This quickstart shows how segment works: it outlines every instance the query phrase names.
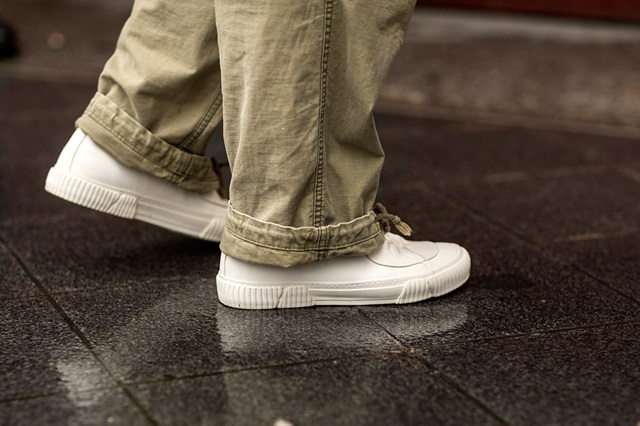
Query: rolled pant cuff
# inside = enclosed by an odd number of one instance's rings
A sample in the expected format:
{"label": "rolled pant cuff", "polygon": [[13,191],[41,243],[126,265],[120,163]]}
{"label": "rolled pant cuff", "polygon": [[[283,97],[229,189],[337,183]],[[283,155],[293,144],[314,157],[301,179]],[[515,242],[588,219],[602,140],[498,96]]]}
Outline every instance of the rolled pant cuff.
{"label": "rolled pant cuff", "polygon": [[102,148],[117,160],[126,165],[148,173],[178,185],[185,189],[200,192],[207,192],[220,188],[220,181],[214,169],[210,158],[185,152],[157,137],[101,93],[96,93],[82,116],[77,120],[76,125],[86,133]]}
{"label": "rolled pant cuff", "polygon": [[285,267],[307,264],[338,256],[356,256],[369,254],[384,243],[384,233],[373,211],[349,222],[319,227],[293,227],[262,221],[237,211],[230,205],[227,214],[226,227],[220,245],[221,251],[232,257],[246,262]]}

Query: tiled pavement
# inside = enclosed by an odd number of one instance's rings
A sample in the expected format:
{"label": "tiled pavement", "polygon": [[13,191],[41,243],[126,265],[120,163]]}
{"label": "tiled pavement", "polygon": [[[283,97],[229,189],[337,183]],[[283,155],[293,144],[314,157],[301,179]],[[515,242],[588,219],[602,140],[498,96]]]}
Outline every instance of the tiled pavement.
{"label": "tiled pavement", "polygon": [[[416,229],[416,237],[457,241],[470,250],[474,264],[469,284],[447,297],[407,306],[339,307],[257,312],[231,309],[218,304],[214,288],[219,246],[76,207],[44,193],[42,186],[47,171],[71,132],[73,122],[93,93],[93,84],[73,83],[53,65],[44,75],[22,64],[8,64],[0,85],[0,425],[67,424],[172,424],[287,425],[550,424],[637,425],[640,413],[640,140],[578,131],[553,131],[540,128],[491,124],[451,116],[448,120],[379,114],[377,119],[388,156],[380,191],[380,199]],[[38,59],[31,49],[25,57]]]}

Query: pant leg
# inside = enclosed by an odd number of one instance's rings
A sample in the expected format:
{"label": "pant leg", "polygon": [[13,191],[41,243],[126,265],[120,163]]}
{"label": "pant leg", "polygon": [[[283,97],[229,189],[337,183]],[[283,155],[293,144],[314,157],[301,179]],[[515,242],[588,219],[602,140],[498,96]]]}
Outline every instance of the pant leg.
{"label": "pant leg", "polygon": [[219,62],[213,0],[136,0],[131,16],[124,27],[115,52],[106,65],[99,81],[98,91],[77,125],[120,162],[168,180],[187,189],[204,192],[219,188],[220,184],[209,159],[203,153],[215,127],[222,118]]}
{"label": "pant leg", "polygon": [[372,210],[384,156],[373,121],[372,110],[385,74],[401,43],[414,6],[415,0],[308,0],[300,3],[287,0],[216,0],[216,21],[218,28],[224,107],[225,143],[232,170],[231,203],[221,247],[226,254],[245,261],[283,266],[303,264],[341,255],[360,255],[370,253],[384,241],[383,232]]}

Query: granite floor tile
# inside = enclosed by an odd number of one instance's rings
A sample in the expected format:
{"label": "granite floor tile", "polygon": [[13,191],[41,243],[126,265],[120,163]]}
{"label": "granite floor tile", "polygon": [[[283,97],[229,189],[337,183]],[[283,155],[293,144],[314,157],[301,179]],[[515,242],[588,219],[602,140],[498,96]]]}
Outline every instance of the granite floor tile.
{"label": "granite floor tile", "polygon": [[135,394],[161,424],[181,425],[200,424],[204,425],[229,424],[237,425],[276,424],[278,420],[297,426],[312,425],[419,425],[429,424],[448,425],[463,425],[500,424],[497,420],[452,388],[413,357],[402,354],[360,358],[240,372],[186,380],[132,386]]}
{"label": "granite floor tile", "polygon": [[112,386],[116,384],[80,340],[44,298],[3,299],[0,314],[0,339],[2,349],[0,351],[0,401],[44,395],[54,393],[64,393]]}
{"label": "granite floor tile", "polygon": [[[2,127],[0,131],[0,150],[2,154],[0,160],[22,168],[29,167],[51,166],[64,145],[74,131],[75,121],[82,113],[95,92],[95,88],[71,84],[36,82],[27,80],[9,79],[0,82],[0,123]],[[16,175],[13,184],[21,182]],[[27,175],[28,169],[22,175]]]}
{"label": "granite floor tile", "polygon": [[603,165],[615,160],[626,159],[602,154],[603,146],[609,144],[628,152],[638,146],[635,139],[618,138],[475,123],[382,115],[376,115],[380,136],[387,153],[387,163],[400,162],[407,171],[434,184],[444,184],[454,181],[476,180],[481,177],[524,175],[558,169]]}
{"label": "granite floor tile", "polygon": [[354,308],[317,308],[290,310],[244,311],[224,307],[217,301],[214,278],[182,279],[171,282],[87,292],[76,292],[59,295],[60,304],[81,329],[120,379],[131,382],[190,376],[240,368],[275,365],[396,350],[400,348],[388,334],[363,316]]}
{"label": "granite floor tile", "polygon": [[556,262],[525,247],[500,250],[479,250],[471,252],[472,262],[471,278],[462,288],[444,297],[406,306],[384,306],[359,308],[366,314],[403,342],[411,347],[444,344],[451,342],[495,337],[640,319],[640,304],[635,302],[568,266]]}
{"label": "granite floor tile", "polygon": [[394,166],[385,167],[380,186],[378,199],[387,207],[390,212],[399,216],[412,227],[414,232],[411,237],[412,240],[448,241],[457,243],[470,250],[481,249],[499,249],[514,246],[521,244],[515,236],[500,229],[496,226],[466,210],[461,206],[445,198],[419,180],[409,180],[398,176]]}
{"label": "granite floor tile", "polygon": [[640,302],[640,233],[631,235],[614,238],[602,238],[579,241],[574,241],[558,243],[552,246],[553,252],[559,255],[613,287],[636,299]]}
{"label": "granite floor tile", "polygon": [[33,222],[40,223],[64,212],[66,207],[60,207],[57,201],[44,191],[44,182],[49,169],[55,162],[60,151],[74,130],[74,122],[82,112],[95,90],[71,84],[56,84],[17,80],[10,80],[4,85],[0,85],[0,228],[11,229],[24,222]]}
{"label": "granite floor tile", "polygon": [[419,351],[428,361],[486,405],[511,425],[636,425],[640,419],[640,372],[637,361],[640,357],[640,323],[626,324],[513,338],[488,340],[425,348]]}
{"label": "granite floor tile", "polygon": [[[3,135],[14,136],[24,135],[37,136],[47,136],[50,129],[74,128],[75,119],[81,114],[95,93],[96,87],[71,83],[37,81],[12,78],[0,77],[0,110],[2,114],[0,118],[5,126],[2,128]],[[10,149],[14,152],[38,154],[40,152],[48,153],[54,148],[53,143],[36,143],[41,140],[45,141],[48,139],[32,139],[29,144],[21,143],[11,143],[11,139],[6,141],[6,149]]]}
{"label": "granite floor tile", "polygon": [[40,293],[36,286],[13,257],[6,249],[6,247],[0,242],[0,300],[5,298],[31,296],[39,295]]}
{"label": "granite floor tile", "polygon": [[539,242],[545,242],[594,233],[611,233],[640,228],[640,205],[637,201],[640,197],[640,183],[613,170],[594,173],[560,175],[498,182],[480,182],[446,186],[446,190],[460,200],[511,229],[512,231]]}
{"label": "granite floor tile", "polygon": [[173,283],[156,284],[126,288],[70,293],[58,296],[61,306],[76,323],[119,379],[129,381],[154,379],[202,373],[219,370],[221,363],[219,336],[216,330],[215,311],[216,303],[213,281],[181,280]]}
{"label": "granite floor tile", "polygon": [[58,395],[5,402],[0,404],[0,424],[14,426],[53,425],[76,425],[80,426],[103,425],[147,425],[151,423],[119,388],[111,388],[90,391],[72,392]]}
{"label": "granite floor tile", "polygon": [[217,272],[220,255],[218,244],[187,237],[146,224],[114,217],[65,203],[70,205],[74,211],[42,223],[24,223],[2,233],[30,270],[51,293],[88,289],[180,280],[188,281],[214,278]]}
{"label": "granite floor tile", "polygon": [[22,167],[18,161],[8,165],[0,159],[0,231],[8,237],[11,232],[15,234],[16,238],[20,238],[20,229],[24,226],[29,226],[33,224],[43,224],[59,218],[64,215],[68,215],[69,219],[73,219],[76,210],[68,203],[64,203],[60,200],[56,200],[44,190],[44,184],[48,170],[53,163],[36,167],[33,163]]}

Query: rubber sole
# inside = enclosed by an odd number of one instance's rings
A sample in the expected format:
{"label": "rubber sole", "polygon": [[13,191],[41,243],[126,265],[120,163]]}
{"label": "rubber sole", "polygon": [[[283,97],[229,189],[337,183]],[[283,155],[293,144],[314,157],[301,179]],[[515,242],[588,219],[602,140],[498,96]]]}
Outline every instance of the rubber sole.
{"label": "rubber sole", "polygon": [[460,256],[448,267],[428,277],[407,277],[392,281],[374,281],[345,284],[315,283],[309,284],[301,283],[282,285],[247,283],[237,282],[217,274],[217,291],[220,302],[231,307],[243,309],[261,309],[294,308],[322,305],[356,305],[401,304],[412,303],[443,295],[456,289],[468,280],[470,271],[470,257],[467,251],[462,247]]}
{"label": "rubber sole", "polygon": [[58,197],[81,206],[123,218],[137,220],[152,224],[169,230],[205,240],[219,242],[225,225],[225,218],[206,216],[199,212],[190,211],[182,207],[111,187],[60,171],[54,167],[49,170],[45,185],[45,190]]}

